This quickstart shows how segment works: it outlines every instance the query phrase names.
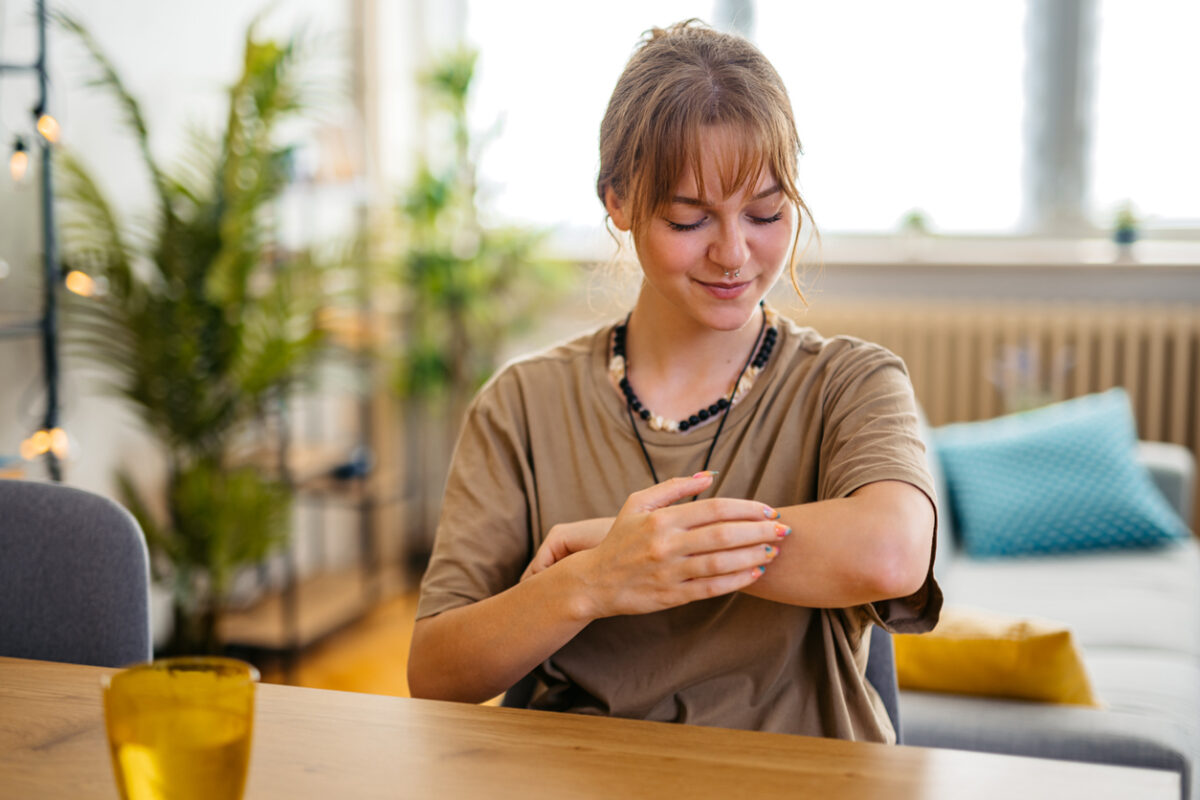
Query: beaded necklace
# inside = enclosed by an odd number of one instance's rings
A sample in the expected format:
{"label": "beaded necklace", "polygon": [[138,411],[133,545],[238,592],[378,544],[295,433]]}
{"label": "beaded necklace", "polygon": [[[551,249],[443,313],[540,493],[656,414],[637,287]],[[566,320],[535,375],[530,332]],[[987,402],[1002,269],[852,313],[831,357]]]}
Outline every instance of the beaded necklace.
{"label": "beaded necklace", "polygon": [[721,419],[701,470],[707,470],[713,452],[727,419],[730,408],[749,391],[755,378],[767,364],[779,332],[774,324],[774,312],[768,312],[764,304],[760,304],[763,317],[756,343],[761,342],[757,349],[752,349],[751,354],[740,371],[728,398],[722,397],[681,421],[671,421],[655,415],[641,403],[628,379],[625,344],[629,318],[614,328],[609,373],[626,397],[626,408],[634,434],[637,439],[654,482],[660,482],[649,454],[634,417],[635,413],[653,429],[682,433],[718,415]]}

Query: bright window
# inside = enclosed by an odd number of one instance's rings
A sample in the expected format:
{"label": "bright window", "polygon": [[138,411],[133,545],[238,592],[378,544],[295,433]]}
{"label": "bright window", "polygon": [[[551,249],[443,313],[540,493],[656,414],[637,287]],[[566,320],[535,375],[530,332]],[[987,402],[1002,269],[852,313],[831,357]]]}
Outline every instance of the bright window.
{"label": "bright window", "polygon": [[827,231],[893,231],[908,212],[919,208],[938,232],[1010,231],[1017,223],[1021,202],[1023,88],[1022,84],[1024,3],[924,0],[920,3],[763,0],[757,4],[757,42],[781,74],[790,92],[805,153],[801,166],[803,188],[819,225]]}
{"label": "bright window", "polygon": [[485,209],[498,219],[559,226],[599,228],[605,214],[594,189],[598,164],[598,131],[611,91],[643,31],[655,25],[663,26],[691,17],[711,18],[712,4],[673,0],[612,0],[598,5],[545,0],[514,3],[474,0],[468,3],[467,39],[480,50],[472,111],[474,127],[483,132],[500,122],[499,134],[485,148],[480,166]]}
{"label": "bright window", "polygon": [[1097,225],[1109,226],[1115,208],[1128,201],[1151,224],[1200,226],[1200,103],[1196,98],[1196,82],[1200,72],[1200,50],[1195,42],[1200,31],[1200,4],[1184,0],[1142,0],[1136,3],[1104,0],[1099,5],[1097,52],[1095,132],[1092,156],[1094,211]]}

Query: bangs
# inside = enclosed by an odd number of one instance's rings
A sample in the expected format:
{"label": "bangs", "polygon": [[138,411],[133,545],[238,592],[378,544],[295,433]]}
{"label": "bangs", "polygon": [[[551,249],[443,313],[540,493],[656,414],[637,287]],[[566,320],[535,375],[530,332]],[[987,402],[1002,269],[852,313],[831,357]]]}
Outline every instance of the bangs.
{"label": "bangs", "polygon": [[700,138],[704,128],[720,127],[724,129],[721,138],[721,157],[717,159],[717,184],[721,193],[719,198],[699,197],[705,202],[727,198],[742,189],[757,185],[765,170],[782,183],[786,176],[779,175],[778,159],[775,155],[776,148],[762,130],[744,125],[734,128],[725,123],[713,123],[692,130],[686,150],[687,157],[686,161],[696,185],[702,191],[708,184],[703,168]]}
{"label": "bangs", "polygon": [[708,130],[721,129],[720,156],[717,160],[716,184],[722,194],[721,198],[699,197],[705,202],[723,199],[746,187],[755,185],[766,171],[777,182],[784,196],[795,206],[801,203],[797,184],[796,165],[800,144],[781,121],[760,117],[747,108],[726,109],[724,114],[684,114],[676,116],[674,130],[648,130],[640,148],[644,167],[635,176],[630,189],[635,229],[640,229],[652,217],[665,211],[675,195],[677,185],[685,170],[689,169],[700,192],[708,185],[704,172],[702,136]]}

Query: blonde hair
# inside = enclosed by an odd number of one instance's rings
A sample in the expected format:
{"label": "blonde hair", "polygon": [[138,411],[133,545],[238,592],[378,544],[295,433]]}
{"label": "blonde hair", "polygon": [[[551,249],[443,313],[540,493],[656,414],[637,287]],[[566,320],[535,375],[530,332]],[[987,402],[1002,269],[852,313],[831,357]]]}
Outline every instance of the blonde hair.
{"label": "blonde hair", "polygon": [[722,191],[727,193],[757,178],[763,168],[769,169],[797,213],[797,227],[789,259],[789,274],[795,290],[806,303],[796,272],[798,237],[806,217],[811,225],[810,239],[819,235],[797,185],[798,158],[802,150],[787,92],[776,70],[755,46],[742,37],[716,31],[695,19],[647,31],[618,80],[600,128],[600,166],[596,189],[603,204],[608,188],[630,208],[631,227],[635,238],[652,217],[667,209],[683,170],[691,168],[698,186],[704,186],[699,142],[704,127],[725,124],[741,133],[738,157],[719,175]]}

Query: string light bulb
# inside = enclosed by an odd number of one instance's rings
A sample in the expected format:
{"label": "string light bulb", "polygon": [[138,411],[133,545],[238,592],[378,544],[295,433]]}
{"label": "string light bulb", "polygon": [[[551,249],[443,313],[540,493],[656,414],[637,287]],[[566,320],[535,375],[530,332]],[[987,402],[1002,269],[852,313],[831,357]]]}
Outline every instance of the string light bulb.
{"label": "string light bulb", "polygon": [[57,120],[47,113],[43,113],[39,116],[36,127],[39,133],[49,142],[53,144],[58,142],[61,132],[61,128]]}
{"label": "string light bulb", "polygon": [[19,183],[24,177],[28,169],[29,159],[27,149],[23,139],[19,137],[15,140],[13,151],[10,158],[10,173],[13,181]]}
{"label": "string light bulb", "polygon": [[79,270],[71,270],[66,276],[64,281],[67,289],[73,293],[83,297],[93,297],[96,293],[96,281],[89,275]]}
{"label": "string light bulb", "polygon": [[56,427],[48,431],[49,443],[49,451],[53,453],[58,459],[65,459],[69,453],[70,446],[68,436],[62,428]]}
{"label": "string light bulb", "polygon": [[62,428],[56,427],[55,428],[38,430],[20,444],[20,456],[29,462],[49,452],[61,459],[66,458],[70,450],[70,442],[67,433]]}

